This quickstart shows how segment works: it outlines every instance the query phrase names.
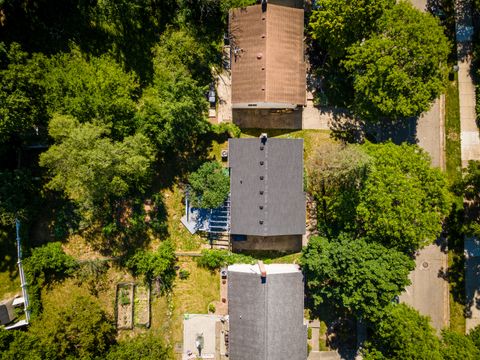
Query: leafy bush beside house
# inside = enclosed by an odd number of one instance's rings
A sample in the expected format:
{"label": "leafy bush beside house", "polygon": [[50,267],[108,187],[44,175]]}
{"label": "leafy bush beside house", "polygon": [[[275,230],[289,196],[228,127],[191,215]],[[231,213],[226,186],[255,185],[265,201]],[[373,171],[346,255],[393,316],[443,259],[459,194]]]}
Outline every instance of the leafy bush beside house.
{"label": "leafy bush beside house", "polygon": [[209,209],[216,208],[222,205],[227,198],[230,191],[230,181],[227,170],[215,161],[205,163],[195,172],[191,174],[188,178],[192,192],[190,197],[192,206],[196,207]]}

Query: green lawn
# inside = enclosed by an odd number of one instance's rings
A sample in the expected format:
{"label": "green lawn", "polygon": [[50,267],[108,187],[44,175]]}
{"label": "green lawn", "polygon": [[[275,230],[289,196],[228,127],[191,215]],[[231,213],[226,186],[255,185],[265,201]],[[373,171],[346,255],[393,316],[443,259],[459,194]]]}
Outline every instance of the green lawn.
{"label": "green lawn", "polygon": [[18,272],[16,247],[15,234],[12,226],[11,232],[0,227],[0,300],[7,298],[21,292],[20,283]]}
{"label": "green lawn", "polygon": [[461,174],[461,157],[460,134],[460,123],[459,100],[457,74],[456,72],[454,81],[450,81],[447,86],[445,97],[445,127],[446,149],[446,168],[447,176],[452,184]]}

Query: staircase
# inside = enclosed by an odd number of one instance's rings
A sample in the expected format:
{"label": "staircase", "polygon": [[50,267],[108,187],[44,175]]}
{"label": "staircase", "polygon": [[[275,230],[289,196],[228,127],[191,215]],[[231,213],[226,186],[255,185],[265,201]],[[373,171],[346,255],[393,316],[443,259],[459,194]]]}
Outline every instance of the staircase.
{"label": "staircase", "polygon": [[230,195],[222,206],[216,209],[212,209],[209,219],[208,230],[208,237],[210,241],[211,248],[218,249],[223,249],[230,250]]}

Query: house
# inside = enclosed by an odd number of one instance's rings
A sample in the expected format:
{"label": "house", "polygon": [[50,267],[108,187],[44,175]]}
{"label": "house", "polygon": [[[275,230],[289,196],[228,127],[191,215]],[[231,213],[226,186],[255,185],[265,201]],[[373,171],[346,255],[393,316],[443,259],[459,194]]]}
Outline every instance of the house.
{"label": "house", "polygon": [[14,303],[15,298],[14,298],[0,302],[0,325],[5,325],[11,323],[16,317],[16,316],[13,303]]}
{"label": "house", "polygon": [[265,133],[259,138],[229,139],[230,194],[230,231],[233,250],[259,250],[300,251],[302,244],[302,236],[306,231],[306,206],[303,179],[303,139],[291,139],[269,138]]}
{"label": "house", "polygon": [[307,328],[304,322],[304,289],[303,276],[298,266],[294,264],[278,264],[264,265],[260,262],[256,265],[236,264],[228,267],[229,321],[229,359],[234,360],[249,360],[253,359],[272,360],[307,360]]}
{"label": "house", "polygon": [[232,96],[232,112],[233,122],[243,128],[301,128],[301,111],[293,111],[306,105],[306,67],[304,57],[303,32],[304,26],[304,9],[265,3],[231,10],[229,16],[229,28],[231,51]]}

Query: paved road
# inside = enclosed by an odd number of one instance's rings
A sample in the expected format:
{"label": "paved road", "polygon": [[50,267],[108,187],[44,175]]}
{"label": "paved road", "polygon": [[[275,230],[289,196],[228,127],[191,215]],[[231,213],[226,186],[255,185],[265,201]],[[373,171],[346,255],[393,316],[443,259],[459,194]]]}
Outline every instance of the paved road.
{"label": "paved road", "polygon": [[449,325],[449,305],[448,298],[449,294],[448,283],[440,276],[441,272],[447,270],[447,255],[441,251],[440,245],[431,245],[421,250],[415,261],[416,263],[416,268],[409,276],[411,280],[412,284],[406,288],[405,292],[400,297],[400,301],[405,303],[415,308],[422,314],[430,317],[432,326],[439,332],[443,328]]}

